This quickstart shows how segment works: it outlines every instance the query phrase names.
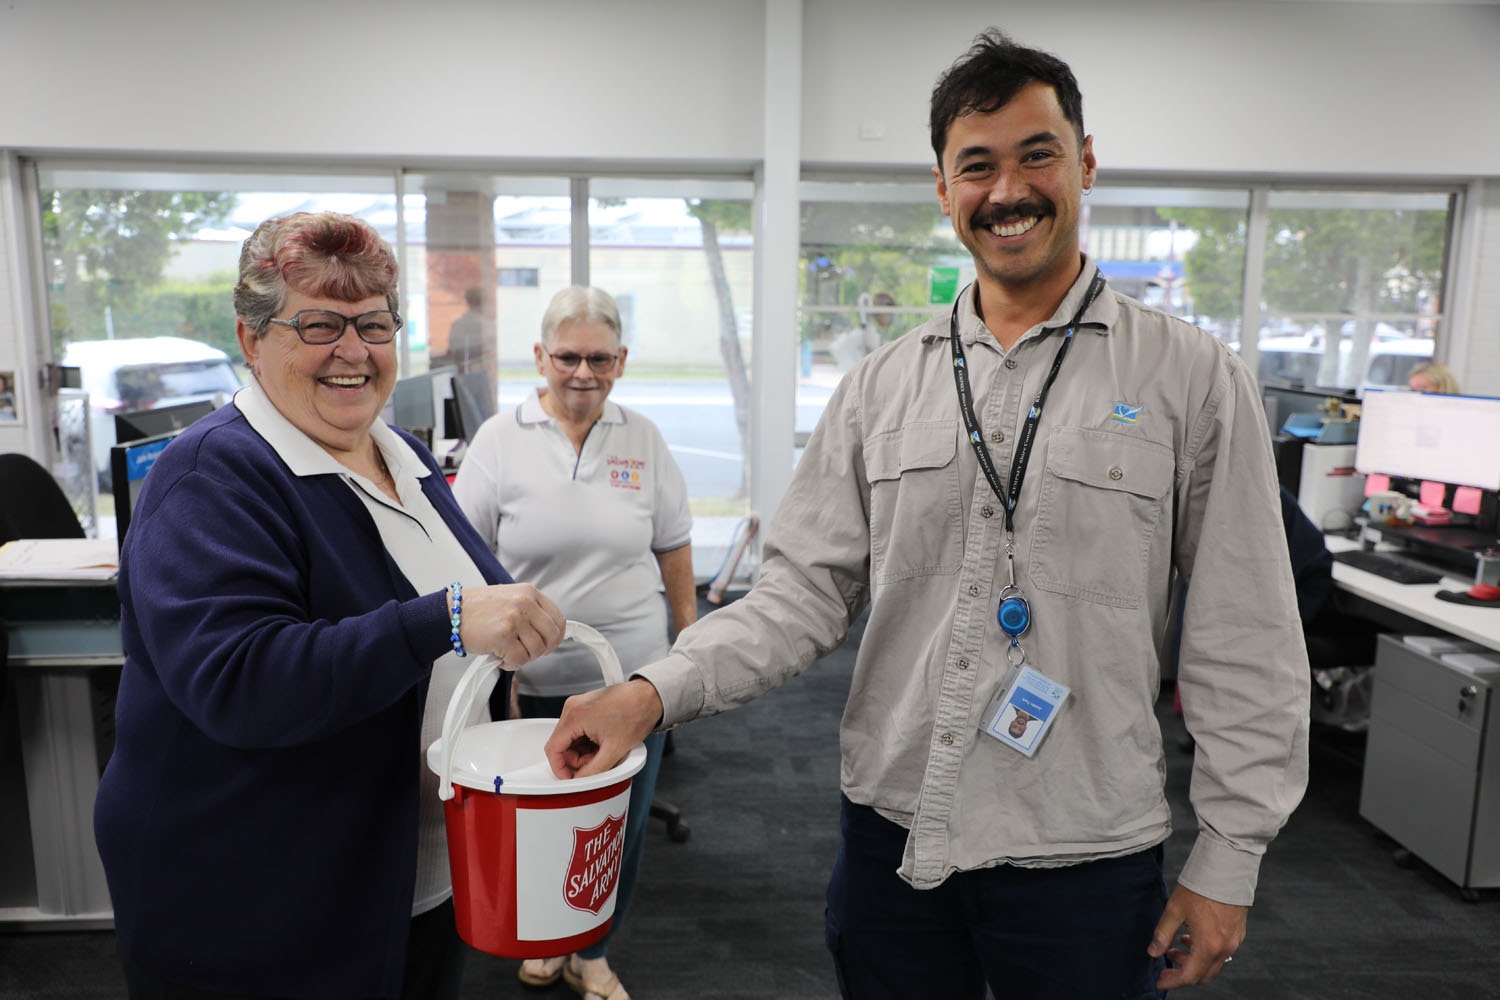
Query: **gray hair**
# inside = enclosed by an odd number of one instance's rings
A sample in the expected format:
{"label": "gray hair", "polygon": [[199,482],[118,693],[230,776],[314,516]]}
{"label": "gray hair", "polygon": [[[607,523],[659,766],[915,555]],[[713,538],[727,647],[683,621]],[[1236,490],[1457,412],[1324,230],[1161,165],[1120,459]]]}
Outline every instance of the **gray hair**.
{"label": "gray hair", "polygon": [[564,323],[580,321],[598,323],[613,329],[618,344],[622,337],[622,323],[616,302],[610,294],[597,287],[575,285],[564,288],[554,295],[542,318],[542,343],[550,346],[553,342],[557,331]]}

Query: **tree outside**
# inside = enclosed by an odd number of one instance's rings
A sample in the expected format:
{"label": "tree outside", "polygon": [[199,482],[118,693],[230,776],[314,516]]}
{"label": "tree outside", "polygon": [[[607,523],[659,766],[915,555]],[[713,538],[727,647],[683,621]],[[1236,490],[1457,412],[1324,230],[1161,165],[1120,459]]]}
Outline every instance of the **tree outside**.
{"label": "tree outside", "polygon": [[42,191],[41,202],[46,274],[50,296],[52,348],[57,353],[69,341],[172,334],[202,341],[236,354],[231,296],[233,275],[217,275],[201,283],[163,282],[163,273],[178,240],[191,238],[197,231],[226,224],[238,198],[233,193],[69,189]]}
{"label": "tree outside", "polygon": [[[1378,335],[1431,339],[1442,286],[1448,212],[1405,208],[1273,208],[1269,213],[1260,299],[1263,322],[1258,337],[1286,334],[1306,335],[1310,346],[1322,352],[1315,380],[1318,385],[1357,385]],[[1161,216],[1196,234],[1196,240],[1184,256],[1184,275],[1200,324],[1238,330],[1247,236],[1246,221],[1241,212],[1215,209],[1161,208]]]}

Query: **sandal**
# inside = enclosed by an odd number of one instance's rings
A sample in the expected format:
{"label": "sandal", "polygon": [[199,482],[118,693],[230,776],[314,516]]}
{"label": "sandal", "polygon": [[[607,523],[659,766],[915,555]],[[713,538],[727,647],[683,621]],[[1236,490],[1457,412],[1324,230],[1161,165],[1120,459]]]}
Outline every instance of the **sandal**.
{"label": "sandal", "polygon": [[604,959],[599,959],[593,971],[597,977],[589,982],[584,979],[583,960],[575,954],[569,957],[561,972],[563,980],[585,1000],[630,1000],[630,996]]}
{"label": "sandal", "polygon": [[520,982],[531,987],[543,988],[552,986],[562,977],[564,968],[568,961],[567,955],[549,958],[531,959],[524,960],[517,975]]}

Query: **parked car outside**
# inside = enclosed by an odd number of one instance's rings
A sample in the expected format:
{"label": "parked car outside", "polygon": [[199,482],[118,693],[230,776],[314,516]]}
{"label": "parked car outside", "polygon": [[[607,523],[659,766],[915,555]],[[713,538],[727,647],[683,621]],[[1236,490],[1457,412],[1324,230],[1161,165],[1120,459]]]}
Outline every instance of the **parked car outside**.
{"label": "parked car outside", "polygon": [[1418,367],[1432,361],[1434,343],[1432,339],[1414,338],[1412,339],[1377,341],[1372,345],[1364,380],[1361,386],[1361,392],[1366,389],[1408,389],[1412,372]]}
{"label": "parked car outside", "polygon": [[1419,365],[1431,361],[1434,341],[1426,338],[1373,339],[1364,370],[1356,379],[1350,369],[1350,340],[1344,337],[1339,344],[1339,368],[1336,379],[1331,383],[1318,380],[1324,350],[1321,335],[1315,334],[1265,337],[1258,342],[1259,355],[1258,380],[1308,386],[1329,385],[1356,389],[1361,394],[1368,389],[1406,388],[1411,372]]}
{"label": "parked car outside", "polygon": [[172,336],[72,342],[65,348],[60,364],[80,368],[82,385],[89,395],[91,446],[94,466],[102,489],[109,490],[109,452],[115,440],[114,415],[207,400],[218,406],[225,404],[242,384],[236,367],[226,352],[198,341]]}

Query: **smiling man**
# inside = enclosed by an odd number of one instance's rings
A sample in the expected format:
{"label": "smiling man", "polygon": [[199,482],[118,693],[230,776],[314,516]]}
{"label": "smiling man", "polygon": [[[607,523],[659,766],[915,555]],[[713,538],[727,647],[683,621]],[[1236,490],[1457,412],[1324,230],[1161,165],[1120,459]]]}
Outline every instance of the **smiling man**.
{"label": "smiling man", "polygon": [[[548,749],[558,774],[592,774],[618,761],[645,732],[725,710],[758,696],[839,645],[867,604],[869,613],[841,726],[841,843],[827,893],[827,938],[843,996],[857,998],[979,998],[985,995],[1049,998],[1140,998],[1213,980],[1244,939],[1261,856],[1305,791],[1309,677],[1264,413],[1254,378],[1238,357],[1206,333],[1113,291],[1080,246],[1081,203],[1098,170],[1077,83],[1066,63],[990,30],[941,77],[931,97],[931,129],[939,203],[974,260],[977,278],[946,314],[875,350],[845,376],[811,438],[768,534],[760,577],[748,595],[686,630],[666,659],[638,670],[630,682],[569,702]],[[1185,718],[1198,744],[1192,793],[1200,834],[1169,896],[1161,846],[1171,833],[1162,741],[1154,710],[1160,684],[1159,656],[1177,576],[1191,576],[1178,671]],[[1008,738],[1007,705],[1027,705],[1026,740]]]}

